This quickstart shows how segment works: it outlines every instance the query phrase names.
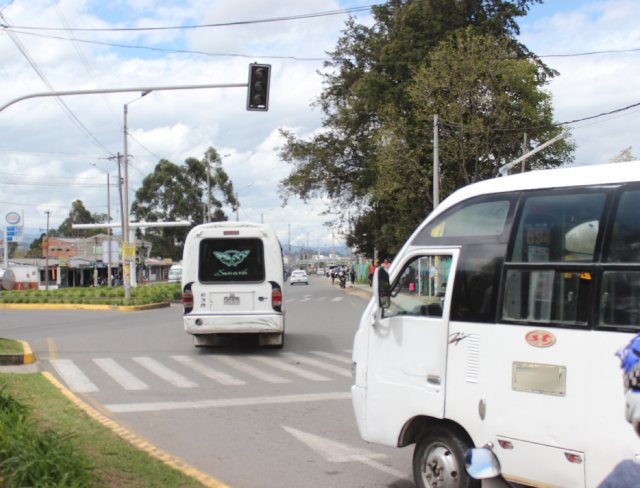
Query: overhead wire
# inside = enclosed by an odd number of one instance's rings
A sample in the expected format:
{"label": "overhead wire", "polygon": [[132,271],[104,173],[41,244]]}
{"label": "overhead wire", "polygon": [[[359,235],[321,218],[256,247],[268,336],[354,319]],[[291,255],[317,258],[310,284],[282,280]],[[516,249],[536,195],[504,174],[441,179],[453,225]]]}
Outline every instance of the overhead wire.
{"label": "overhead wire", "polygon": [[[5,29],[9,36],[20,52],[34,70],[38,76],[51,91],[55,91],[54,87],[51,84],[44,73],[40,69],[35,61],[31,56],[28,51],[17,36],[9,29]],[[108,154],[110,152],[91,132],[60,97],[56,97],[56,99],[66,114],[71,120],[91,142],[105,150]],[[0,20],[6,24],[6,19],[0,11]]]}
{"label": "overhead wire", "polygon": [[[126,27],[104,28],[73,28],[72,31],[85,32],[129,32],[175,30],[189,30],[207,28],[227,27],[231,26],[261,24],[262,23],[271,23],[322,17],[328,16],[349,14],[364,11],[368,11],[372,8],[381,4],[373,4],[366,6],[356,7],[327,11],[270,18],[225,22],[206,24],[202,24],[175,26]],[[33,30],[62,31],[67,29],[60,28],[29,26],[13,26],[20,29]]]}

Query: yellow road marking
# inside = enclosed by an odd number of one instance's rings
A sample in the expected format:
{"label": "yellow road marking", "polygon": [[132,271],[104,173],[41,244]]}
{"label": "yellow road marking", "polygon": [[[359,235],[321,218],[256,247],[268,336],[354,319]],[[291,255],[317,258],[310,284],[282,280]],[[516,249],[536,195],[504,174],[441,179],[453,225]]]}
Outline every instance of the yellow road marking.
{"label": "yellow road marking", "polygon": [[46,379],[73,403],[77,406],[94,420],[106,427],[137,448],[158,459],[167,465],[193,478],[202,483],[205,487],[212,488],[230,488],[229,486],[211,477],[205,473],[161,450],[142,438],[134,434],[99,412],[81,400],[56,379],[50,372],[42,372]]}
{"label": "yellow road marking", "polygon": [[57,347],[55,341],[51,338],[47,338],[48,349],[49,355],[49,360],[53,360],[57,359]]}

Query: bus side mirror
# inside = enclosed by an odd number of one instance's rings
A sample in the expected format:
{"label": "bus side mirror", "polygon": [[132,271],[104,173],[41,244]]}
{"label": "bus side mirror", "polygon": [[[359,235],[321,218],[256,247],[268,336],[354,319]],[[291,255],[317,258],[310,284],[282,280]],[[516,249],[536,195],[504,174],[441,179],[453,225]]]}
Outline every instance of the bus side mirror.
{"label": "bus side mirror", "polygon": [[377,294],[379,307],[382,309],[388,309],[391,304],[391,287],[388,273],[385,268],[379,267],[376,271],[375,279],[377,287]]}

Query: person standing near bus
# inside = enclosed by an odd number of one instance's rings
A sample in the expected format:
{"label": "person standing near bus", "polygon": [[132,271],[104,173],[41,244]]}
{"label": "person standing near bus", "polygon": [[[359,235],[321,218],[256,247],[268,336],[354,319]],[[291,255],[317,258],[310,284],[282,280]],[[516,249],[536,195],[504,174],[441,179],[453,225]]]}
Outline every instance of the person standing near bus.
{"label": "person standing near bus", "polygon": [[[624,389],[626,401],[626,416],[627,420],[633,427],[636,433],[640,436],[640,332],[630,342],[627,346],[617,353],[621,360],[621,367],[624,372]],[[640,486],[640,459],[631,459],[620,462],[608,476],[603,481],[598,488],[632,488]]]}

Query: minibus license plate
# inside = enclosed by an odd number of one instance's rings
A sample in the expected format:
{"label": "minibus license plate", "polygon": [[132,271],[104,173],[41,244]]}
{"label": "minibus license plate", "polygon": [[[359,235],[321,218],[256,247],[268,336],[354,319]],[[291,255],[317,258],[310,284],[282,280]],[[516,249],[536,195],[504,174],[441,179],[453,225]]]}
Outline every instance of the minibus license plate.
{"label": "minibus license plate", "polygon": [[224,305],[239,305],[240,303],[240,297],[233,294],[224,297],[223,300]]}

